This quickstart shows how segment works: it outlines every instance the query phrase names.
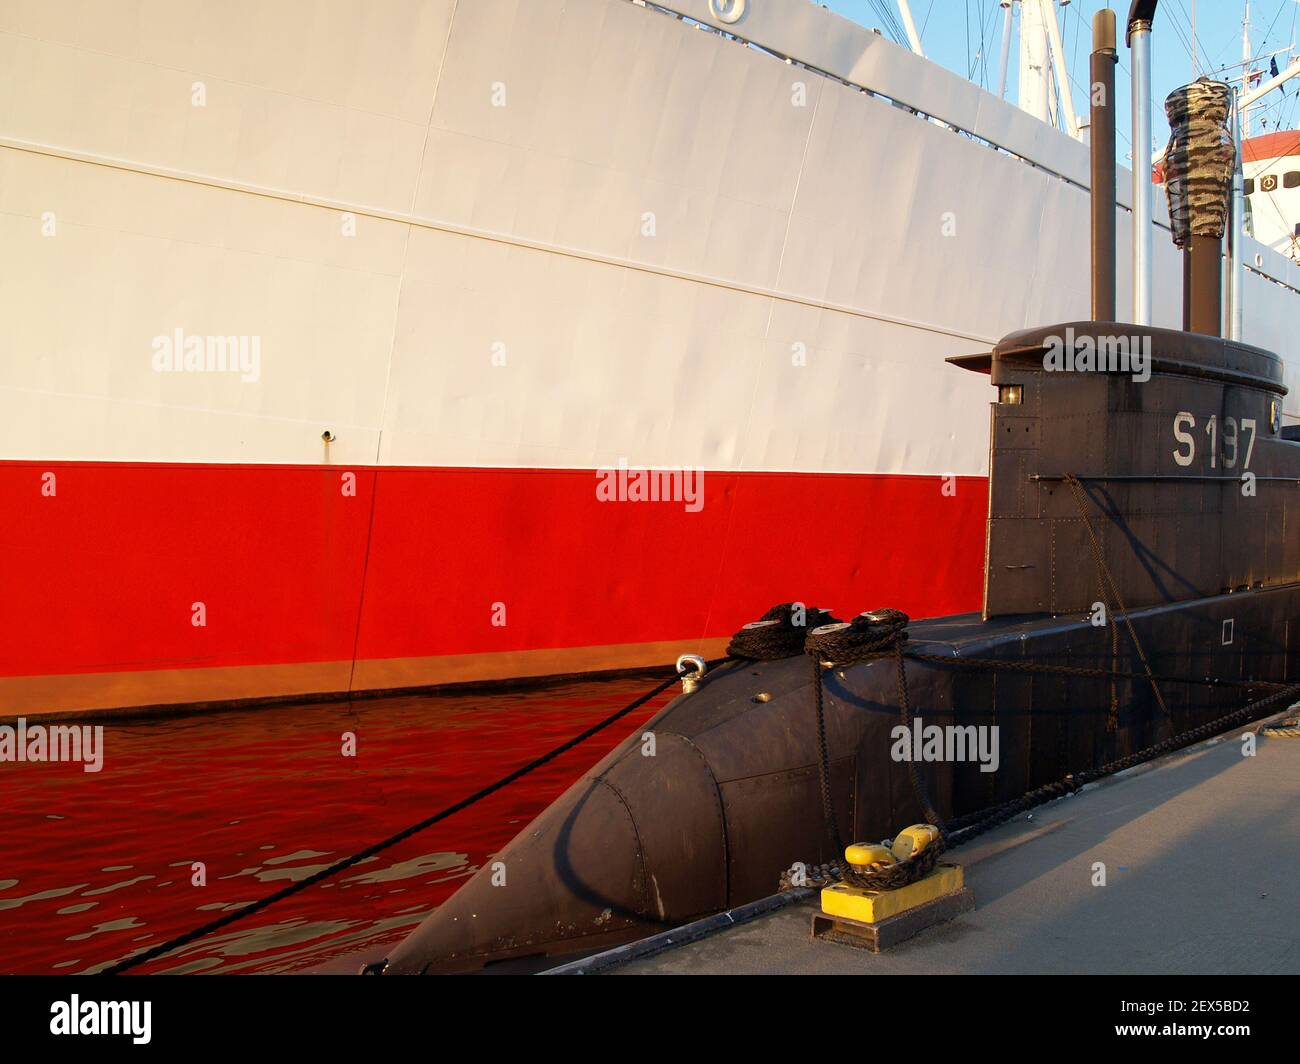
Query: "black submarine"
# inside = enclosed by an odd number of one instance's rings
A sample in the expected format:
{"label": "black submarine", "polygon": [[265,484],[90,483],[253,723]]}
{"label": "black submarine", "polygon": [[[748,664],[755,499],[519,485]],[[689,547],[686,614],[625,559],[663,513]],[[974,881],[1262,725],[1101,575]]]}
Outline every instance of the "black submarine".
{"label": "black submarine", "polygon": [[[886,609],[841,623],[795,604],[740,632],[725,663],[683,685],[688,689],[581,778],[370,972],[413,974],[478,970],[504,960],[590,953],[773,894],[791,866],[836,864],[843,838],[879,840],[920,819],[938,820],[949,831],[1024,797],[1195,735],[1264,714],[1300,673],[1300,429],[1282,427],[1283,365],[1275,354],[1223,337],[1223,244],[1236,151],[1224,127],[1231,98],[1227,86],[1203,80],[1172,93],[1166,105],[1175,131],[1169,158],[1170,227],[1184,254],[1184,331],[1115,322],[1114,15],[1103,10],[1094,24],[1093,93],[1093,319],[1014,332],[988,352],[949,360],[958,370],[987,373],[998,394],[991,413],[989,499],[982,613],[913,621]],[[922,721],[945,728],[998,729],[997,771],[975,760],[898,759],[895,729]],[[1136,0],[1129,17],[1129,36],[1149,34],[1157,2]]]}

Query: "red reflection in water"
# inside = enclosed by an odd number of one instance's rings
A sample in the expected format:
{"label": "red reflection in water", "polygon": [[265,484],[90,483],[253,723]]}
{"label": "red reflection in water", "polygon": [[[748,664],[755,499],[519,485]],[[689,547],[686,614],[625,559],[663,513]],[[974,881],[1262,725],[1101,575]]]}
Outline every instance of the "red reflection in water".
{"label": "red reflection in water", "polygon": [[[166,720],[105,721],[103,770],[93,775],[77,764],[0,764],[5,802],[0,832],[0,966],[9,973],[92,972],[310,874],[474,792],[643,694],[652,680],[594,681],[530,692],[449,697],[409,697],[319,705],[294,705]],[[338,957],[381,952],[404,935],[581,774],[673,696],[671,691],[531,775],[363,864],[139,969],[143,972],[280,972],[313,968]],[[343,732],[356,733],[358,757],[341,756]],[[192,862],[206,864],[207,886],[192,886]]]}

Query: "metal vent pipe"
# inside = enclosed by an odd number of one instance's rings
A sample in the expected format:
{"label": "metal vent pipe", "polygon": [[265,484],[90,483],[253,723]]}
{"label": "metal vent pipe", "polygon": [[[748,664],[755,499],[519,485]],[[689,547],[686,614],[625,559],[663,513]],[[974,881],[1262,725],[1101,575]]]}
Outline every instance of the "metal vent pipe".
{"label": "metal vent pipe", "polygon": [[1151,113],[1152,101],[1151,78],[1151,33],[1158,0],[1133,0],[1128,22],[1126,39],[1132,53],[1133,226],[1134,230],[1133,265],[1133,320],[1137,325],[1152,324],[1152,178],[1150,160],[1152,134]]}
{"label": "metal vent pipe", "polygon": [[1118,60],[1116,41],[1116,20],[1113,10],[1101,9],[1093,18],[1093,50],[1090,61],[1091,130],[1092,298],[1092,319],[1098,321],[1113,321],[1116,317],[1116,128],[1114,102],[1115,70]]}

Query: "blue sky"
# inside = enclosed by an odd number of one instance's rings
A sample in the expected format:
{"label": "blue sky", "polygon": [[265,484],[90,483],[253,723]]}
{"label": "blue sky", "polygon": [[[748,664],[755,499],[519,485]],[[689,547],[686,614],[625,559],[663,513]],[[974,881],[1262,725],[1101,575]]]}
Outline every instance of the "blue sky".
{"label": "blue sky", "polygon": [[[1197,50],[1200,73],[1209,73],[1241,60],[1243,0],[1161,0],[1153,36],[1154,150],[1164,145],[1169,131],[1163,119],[1163,100],[1170,91],[1193,80],[1191,17],[1195,6]],[[1003,16],[997,0],[910,0],[927,56],[996,92]],[[1074,0],[1058,11],[1065,51],[1069,59],[1076,113],[1087,110],[1085,89],[1092,17],[1100,7],[1115,9],[1122,39],[1129,0]],[[1252,50],[1256,55],[1293,45],[1300,52],[1300,3],[1295,0],[1251,0]],[[1288,84],[1286,98],[1274,92],[1256,112],[1255,134],[1300,125],[1300,80]],[[824,5],[864,25],[885,28],[877,9],[884,8],[897,18],[897,0],[823,0]],[[1131,154],[1129,108],[1129,55],[1122,46],[1118,77],[1119,155],[1127,161]],[[1013,39],[1006,98],[1016,101],[1017,39]],[[1286,66],[1287,55],[1278,56],[1279,66]],[[1238,76],[1239,68],[1220,76]]]}

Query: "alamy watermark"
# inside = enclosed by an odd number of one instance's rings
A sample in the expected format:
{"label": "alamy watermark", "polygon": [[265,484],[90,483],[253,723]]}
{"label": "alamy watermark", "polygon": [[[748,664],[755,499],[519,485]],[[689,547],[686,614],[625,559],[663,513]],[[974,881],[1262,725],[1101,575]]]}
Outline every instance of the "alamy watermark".
{"label": "alamy watermark", "polygon": [[50,1005],[51,1018],[49,1028],[52,1035],[95,1035],[130,1036],[134,1044],[148,1044],[151,1039],[151,1002],[81,1000],[78,994],[72,994],[69,1001],[57,1000]]}
{"label": "alamy watermark", "polygon": [[155,372],[198,372],[237,373],[243,383],[256,383],[260,378],[260,336],[234,335],[186,335],[181,327],[176,327],[171,335],[155,335],[151,344],[153,352],[152,365]]}
{"label": "alamy watermark", "polygon": [[891,757],[896,762],[978,762],[982,773],[996,772],[1000,763],[1000,726],[925,725],[919,716],[913,718],[910,729],[902,724],[894,726],[891,731],[892,740]]}
{"label": "alamy watermark", "polygon": [[682,503],[686,512],[699,512],[704,506],[704,470],[697,468],[675,467],[630,467],[625,459],[620,459],[618,467],[601,467],[597,469],[596,498],[602,502],[669,502]]}
{"label": "alamy watermark", "polygon": [[75,725],[28,726],[24,717],[18,717],[16,726],[0,725],[0,762],[81,762],[86,773],[97,773],[103,768],[103,726]]}
{"label": "alamy watermark", "polygon": [[1055,335],[1047,337],[1044,342],[1043,369],[1049,372],[1089,372],[1130,374],[1135,382],[1146,382],[1151,378],[1152,355],[1152,342],[1150,336],[1077,335],[1073,327],[1067,327],[1064,338]]}

